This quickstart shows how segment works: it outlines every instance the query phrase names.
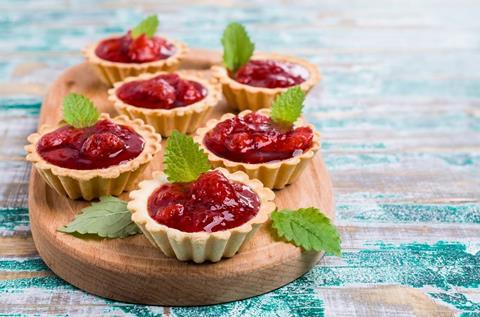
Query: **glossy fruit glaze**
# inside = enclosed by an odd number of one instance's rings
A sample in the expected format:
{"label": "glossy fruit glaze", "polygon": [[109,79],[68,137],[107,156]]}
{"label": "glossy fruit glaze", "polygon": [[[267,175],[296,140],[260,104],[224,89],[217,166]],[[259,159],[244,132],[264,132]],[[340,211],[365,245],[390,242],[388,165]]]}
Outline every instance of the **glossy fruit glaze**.
{"label": "glossy fruit glaze", "polygon": [[239,82],[250,86],[268,88],[285,88],[301,84],[308,79],[309,74],[307,69],[300,65],[286,62],[282,62],[274,60],[251,60],[239,69],[235,75],[234,79]]}
{"label": "glossy fruit glaze", "polygon": [[95,54],[102,59],[114,62],[125,63],[145,63],[165,59],[171,56],[175,53],[175,45],[160,37],[155,36],[150,38],[143,34],[135,39],[131,37],[131,31],[120,37],[107,39],[100,42],[95,50]]}
{"label": "glossy fruit glaze", "polygon": [[268,117],[259,113],[253,112],[243,116],[239,116],[220,122],[212,129],[206,133],[203,141],[205,146],[212,152],[218,156],[232,161],[246,163],[263,163],[288,159],[301,154],[306,151],[312,146],[313,132],[310,127],[299,127],[295,128],[282,126],[275,123]]}
{"label": "glossy fruit glaze", "polygon": [[227,179],[220,171],[210,171],[201,175],[196,181],[189,183],[170,183],[162,185],[151,194],[148,201],[148,211],[150,216],[159,223],[184,232],[215,232],[237,227],[252,219],[258,213],[260,206],[260,200],[256,193],[247,185]]}
{"label": "glossy fruit glaze", "polygon": [[207,90],[204,86],[197,82],[188,80],[183,80],[176,74],[164,74],[145,80],[131,81],[120,86],[117,92],[117,96],[125,103],[139,107],[154,109],[169,109],[186,106],[197,102],[204,98],[207,94]]}
{"label": "glossy fruit glaze", "polygon": [[51,164],[61,167],[79,170],[85,170],[100,169],[124,163],[138,156],[142,152],[144,145],[144,139],[130,127],[123,125],[119,125],[109,120],[100,120],[95,125],[85,128],[74,128],[70,126],[65,126],[46,134],[40,138],[37,146],[37,150],[41,157]]}

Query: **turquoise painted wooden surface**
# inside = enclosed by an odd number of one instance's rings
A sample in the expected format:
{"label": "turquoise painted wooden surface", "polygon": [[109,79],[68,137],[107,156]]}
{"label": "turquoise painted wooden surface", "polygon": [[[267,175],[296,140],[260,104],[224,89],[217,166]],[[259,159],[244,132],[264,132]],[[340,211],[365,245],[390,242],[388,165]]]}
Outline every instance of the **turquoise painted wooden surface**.
{"label": "turquoise painted wooden surface", "polygon": [[[281,1],[267,4],[261,1],[196,1],[194,5],[183,2],[142,1],[133,5],[125,1],[63,1],[0,1],[0,278],[0,315],[41,315],[223,316],[480,316],[480,79],[479,2],[465,0],[397,1]],[[66,68],[81,61],[79,49],[96,39],[124,30],[152,12],[159,13],[162,32],[198,47],[220,49],[219,37],[227,21],[236,20],[247,25],[259,49],[303,56],[318,64],[324,75],[323,83],[308,97],[306,109],[309,118],[324,134],[322,150],[333,179],[336,195],[337,221],[343,240],[343,258],[328,256],[310,273],[277,291],[247,300],[207,307],[177,308],[134,305],[110,301],[87,294],[69,285],[51,273],[36,253],[29,230],[27,203],[27,186],[30,167],[23,160],[25,137],[35,130],[40,105],[50,82]]]}

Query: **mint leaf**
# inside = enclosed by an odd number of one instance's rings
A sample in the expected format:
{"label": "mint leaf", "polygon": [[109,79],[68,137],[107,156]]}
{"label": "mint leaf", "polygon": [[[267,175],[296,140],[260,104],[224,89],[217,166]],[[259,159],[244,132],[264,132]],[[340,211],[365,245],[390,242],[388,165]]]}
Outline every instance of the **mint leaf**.
{"label": "mint leaf", "polygon": [[193,138],[174,130],[172,134],[168,139],[166,149],[164,155],[164,171],[167,177],[170,182],[190,182],[195,180],[203,173],[209,170],[211,166],[208,160],[208,156],[201,150],[198,144],[194,142]]}
{"label": "mint leaf", "polygon": [[272,104],[271,111],[271,119],[277,123],[286,124],[290,125],[294,123],[302,113],[303,105],[305,98],[305,94],[298,85],[287,90],[276,98]]}
{"label": "mint leaf", "polygon": [[134,39],[144,34],[148,37],[150,38],[154,36],[157,30],[159,23],[158,17],[155,15],[151,15],[142,21],[136,26],[131,30],[131,35]]}
{"label": "mint leaf", "polygon": [[254,51],[255,45],[250,39],[243,25],[235,22],[231,22],[225,29],[221,41],[224,49],[223,58],[224,63],[227,69],[234,73],[241,67],[248,62]]}
{"label": "mint leaf", "polygon": [[294,244],[306,250],[324,251],[332,253],[336,255],[340,255],[340,238],[335,226],[331,223],[329,218],[322,213],[316,208],[311,207],[309,208],[302,208],[295,211],[285,209],[281,211],[274,211],[271,216],[272,220],[272,227],[275,228],[279,236],[284,238]]}
{"label": "mint leaf", "polygon": [[77,215],[73,221],[61,228],[57,229],[57,231],[68,233],[95,234],[101,237],[112,238],[122,238],[139,233],[141,231],[131,219],[131,214],[127,208],[127,202],[112,196],[104,196],[100,198],[100,202],[92,203],[90,207],[83,208],[81,213]]}
{"label": "mint leaf", "polygon": [[87,98],[81,95],[73,93],[69,93],[64,99],[63,104],[63,109],[64,121],[70,125],[76,128],[83,128],[88,127],[94,124],[98,120],[99,116],[99,112],[91,101]]}

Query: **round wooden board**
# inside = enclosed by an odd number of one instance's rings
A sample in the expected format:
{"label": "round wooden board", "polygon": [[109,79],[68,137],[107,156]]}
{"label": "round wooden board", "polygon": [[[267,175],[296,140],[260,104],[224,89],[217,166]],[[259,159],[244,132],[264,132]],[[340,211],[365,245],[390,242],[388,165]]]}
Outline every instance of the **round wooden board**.
{"label": "round wooden board", "polygon": [[[272,237],[268,224],[262,227],[250,242],[246,244],[235,257],[215,263],[194,264],[166,257],[141,234],[123,239],[99,239],[94,237],[83,239],[55,231],[60,227],[70,222],[79,211],[89,203],[81,201],[72,201],[59,195],[47,186],[38,174],[32,169],[29,191],[29,209],[32,235],[39,253],[48,266],[60,277],[79,288],[102,297],[129,302],[170,306],[201,305],[220,303],[247,298],[279,288],[304,274],[318,262],[323,254],[314,252],[302,252],[299,248]],[[107,99],[107,87],[97,79],[85,63],[69,68],[52,86],[42,106],[39,124],[59,122],[60,116],[60,106],[65,95],[71,91],[84,94],[93,100],[102,111],[116,114]],[[294,208],[316,206],[334,218],[332,186],[320,152],[296,183],[276,193],[276,202],[279,208]],[[208,73],[208,67],[219,60],[219,54],[194,49],[185,63],[185,68],[203,69]],[[162,169],[162,152],[144,173],[143,178],[148,178],[152,171]],[[211,116],[216,117],[229,110],[223,100]]]}

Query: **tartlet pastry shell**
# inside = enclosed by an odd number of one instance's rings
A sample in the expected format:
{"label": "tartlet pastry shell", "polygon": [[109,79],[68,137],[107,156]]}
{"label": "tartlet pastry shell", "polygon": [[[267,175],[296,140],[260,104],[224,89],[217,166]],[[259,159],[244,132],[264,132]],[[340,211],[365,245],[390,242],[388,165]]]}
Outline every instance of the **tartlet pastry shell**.
{"label": "tartlet pastry shell", "polygon": [[[255,111],[261,108],[269,108],[276,97],[281,93],[292,87],[284,88],[267,88],[250,86],[236,81],[229,76],[226,68],[221,66],[213,66],[212,69],[215,77],[222,86],[223,94],[228,104],[242,111],[247,109]],[[299,85],[306,94],[311,90],[311,88],[319,82],[321,77],[319,71],[315,65],[310,63],[305,60],[295,57],[276,54],[256,53],[251,59],[269,59],[297,64],[307,69],[309,73],[308,79]]]}
{"label": "tartlet pastry shell", "polygon": [[[272,162],[252,164],[232,161],[218,156],[209,150],[204,144],[203,140],[207,132],[214,128],[218,123],[235,117],[235,114],[227,113],[222,116],[219,120],[215,119],[209,120],[203,128],[198,129],[197,133],[194,138],[208,156],[209,160],[214,167],[223,167],[227,169],[231,172],[239,171],[243,171],[251,178],[259,179],[266,187],[274,189],[280,189],[296,181],[320,147],[320,135],[313,125],[304,122],[301,118],[296,121],[294,125],[296,127],[307,126],[311,128],[313,133],[312,147],[300,155],[284,160]],[[270,109],[260,109],[257,112],[270,117]],[[252,112],[248,109],[238,114],[238,116],[244,116]]]}
{"label": "tartlet pastry shell", "polygon": [[173,55],[165,59],[143,63],[126,63],[114,62],[102,59],[95,54],[95,51],[100,42],[104,40],[114,38],[119,36],[113,36],[104,39],[86,47],[86,48],[82,50],[82,54],[100,79],[105,83],[110,86],[119,81],[131,76],[137,76],[143,73],[152,73],[161,71],[172,72],[176,70],[179,66],[181,61],[185,56],[188,51],[186,44],[174,40],[166,39],[175,45],[176,50]]}
{"label": "tartlet pastry shell", "polygon": [[210,233],[206,232],[185,232],[160,224],[150,217],[147,206],[149,197],[155,189],[168,182],[164,173],[155,172],[152,179],[140,182],[138,190],[130,192],[130,200],[127,207],[132,213],[132,219],[141,229],[145,236],[152,244],[160,249],[166,256],[175,257],[179,260],[184,261],[192,260],[197,263],[208,261],[216,262],[235,255],[243,244],[249,240],[263,223],[267,222],[271,213],[276,207],[273,201],[275,195],[270,189],[266,188],[257,180],[252,180],[243,172],[230,173],[222,168],[216,168],[230,180],[244,183],[254,190],[260,199],[260,208],[256,216],[238,227]]}
{"label": "tartlet pastry shell", "polygon": [[108,167],[103,169],[85,170],[78,170],[65,168],[54,165],[48,162],[41,157],[37,151],[37,143],[43,135],[57,129],[59,125],[55,126],[45,125],[41,126],[38,133],[31,134],[28,138],[29,144],[24,147],[27,152],[26,160],[32,163],[35,168],[47,184],[57,191],[61,195],[74,199],[82,198],[86,200],[91,200],[106,195],[120,195],[123,191],[132,189],[138,176],[141,175],[145,168],[161,148],[161,136],[157,134],[151,126],[144,124],[142,120],[131,120],[125,115],[112,118],[106,113],[102,113],[99,119],[109,119],[118,124],[126,125],[131,127],[143,138],[145,143],[143,151],[135,158],[123,164]]}
{"label": "tartlet pastry shell", "polygon": [[214,81],[208,80],[204,75],[199,72],[190,70],[182,70],[176,72],[181,78],[197,82],[204,86],[207,90],[207,94],[205,98],[193,104],[187,106],[170,109],[149,109],[130,105],[121,100],[117,95],[117,90],[124,84],[128,82],[140,80],[146,80],[168,72],[159,72],[151,74],[144,74],[134,77],[129,77],[122,81],[115,83],[113,88],[108,91],[109,96],[108,99],[113,103],[116,110],[121,114],[127,114],[131,119],[138,118],[151,125],[163,136],[170,136],[175,129],[183,133],[190,133],[195,132],[212,110],[218,103],[221,98],[221,93],[220,86]]}

